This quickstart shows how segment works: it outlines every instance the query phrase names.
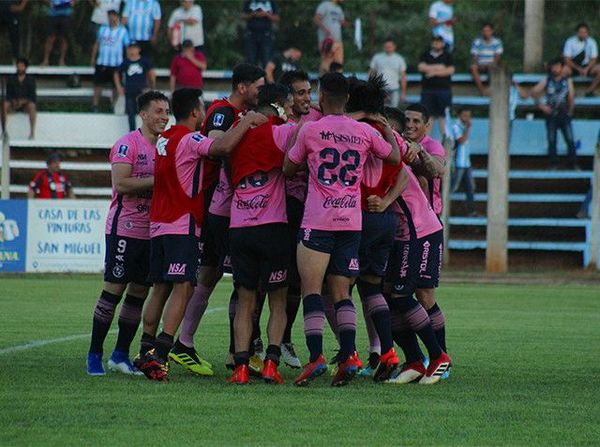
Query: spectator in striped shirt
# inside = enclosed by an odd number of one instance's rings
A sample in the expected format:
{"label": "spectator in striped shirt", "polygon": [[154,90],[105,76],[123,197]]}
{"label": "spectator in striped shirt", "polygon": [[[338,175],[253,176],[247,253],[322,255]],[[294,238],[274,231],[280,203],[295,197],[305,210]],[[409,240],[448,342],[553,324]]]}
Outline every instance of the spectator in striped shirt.
{"label": "spectator in striped shirt", "polygon": [[97,39],[92,50],[91,61],[91,65],[95,65],[94,82],[94,87],[93,110],[97,112],[103,87],[109,82],[113,87],[112,103],[115,103],[118,93],[114,83],[114,73],[119,68],[123,61],[123,51],[130,41],[129,35],[126,28],[119,23],[119,13],[114,10],[108,11],[109,24],[101,27],[97,34]]}
{"label": "spectator in striped shirt", "polygon": [[142,50],[142,55],[150,59],[151,57],[152,46],[156,46],[161,19],[161,8],[158,0],[128,0],[124,9],[122,22],[128,29],[130,38],[138,42]]}
{"label": "spectator in striped shirt", "polygon": [[481,73],[488,73],[490,67],[494,66],[499,64],[503,51],[503,45],[501,40],[493,35],[494,31],[492,23],[487,23],[483,26],[481,36],[474,40],[471,47],[471,53],[473,60],[470,70],[472,74],[475,83],[480,92],[484,96],[489,96],[489,88],[484,87],[481,77]]}
{"label": "spectator in striped shirt", "polygon": [[469,217],[477,217],[474,200],[475,186],[473,177],[470,157],[469,138],[472,125],[471,116],[471,110],[463,107],[458,112],[458,119],[452,127],[453,137],[456,143],[455,162],[455,168],[451,186],[451,193],[455,193],[462,184],[465,190],[467,211]]}

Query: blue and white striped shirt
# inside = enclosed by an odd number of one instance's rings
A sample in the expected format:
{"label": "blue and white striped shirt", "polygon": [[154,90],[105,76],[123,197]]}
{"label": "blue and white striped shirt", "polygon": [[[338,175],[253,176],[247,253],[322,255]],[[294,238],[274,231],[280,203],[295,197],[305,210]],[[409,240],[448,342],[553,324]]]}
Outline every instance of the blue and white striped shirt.
{"label": "blue and white striped shirt", "polygon": [[124,26],[119,25],[115,28],[112,28],[108,25],[102,25],[98,31],[97,35],[97,39],[99,46],[99,50],[96,64],[101,66],[118,67],[122,64],[124,48],[128,45],[130,40],[127,30]]}
{"label": "blue and white striped shirt", "polygon": [[152,36],[154,21],[161,19],[161,8],[158,0],[127,0],[123,13],[123,17],[127,19],[127,26],[129,31],[130,39],[138,41],[149,41]]}
{"label": "blue and white striped shirt", "polygon": [[488,43],[481,37],[474,40],[471,47],[471,55],[477,60],[477,64],[483,66],[492,64],[496,55],[501,55],[503,52],[503,45],[501,40],[493,36]]}
{"label": "blue and white striped shirt", "polygon": [[[469,143],[467,139],[463,144],[456,143],[455,162],[455,167],[458,169],[463,169],[471,167]],[[453,126],[453,135],[455,142],[459,138],[463,136],[465,131],[465,127],[463,123],[458,119]]]}

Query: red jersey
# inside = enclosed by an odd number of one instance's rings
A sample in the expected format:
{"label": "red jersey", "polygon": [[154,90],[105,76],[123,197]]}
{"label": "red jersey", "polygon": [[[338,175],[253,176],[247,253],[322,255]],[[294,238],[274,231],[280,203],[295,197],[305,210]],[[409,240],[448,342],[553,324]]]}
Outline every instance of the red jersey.
{"label": "red jersey", "polygon": [[71,183],[67,176],[63,172],[52,173],[46,169],[38,172],[30,183],[30,187],[35,193],[37,198],[44,199],[61,199],[67,197],[72,187]]}

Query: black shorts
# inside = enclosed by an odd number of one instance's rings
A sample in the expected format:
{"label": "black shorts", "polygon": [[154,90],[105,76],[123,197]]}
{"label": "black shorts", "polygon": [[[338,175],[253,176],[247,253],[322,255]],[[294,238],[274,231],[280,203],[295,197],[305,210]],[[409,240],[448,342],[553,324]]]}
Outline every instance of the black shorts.
{"label": "black shorts", "polygon": [[116,68],[114,67],[100,65],[96,65],[93,80],[94,86],[103,86],[107,84],[114,85],[114,78],[113,76]]}
{"label": "black shorts", "polygon": [[106,248],[104,266],[105,266],[104,281],[112,283],[121,284],[133,283],[150,286],[151,284],[147,282],[147,278],[150,264],[150,240],[145,240],[107,234],[105,236]]}
{"label": "black shorts", "polygon": [[445,117],[445,109],[452,106],[452,94],[451,90],[423,90],[421,93],[421,102],[429,111],[432,117]]}
{"label": "black shorts", "polygon": [[280,223],[269,224],[251,227],[230,229],[230,236],[231,257],[234,281],[249,290],[261,290],[267,292],[287,287],[290,255],[288,240],[288,229],[286,224]]}
{"label": "black shorts", "polygon": [[206,213],[203,222],[200,240],[200,248],[201,252],[200,261],[200,265],[209,267],[222,268],[226,272],[231,273],[231,263],[229,253],[229,229],[230,219],[227,217]]}
{"label": "black shorts", "polygon": [[177,283],[190,282],[195,286],[199,264],[200,250],[200,245],[199,238],[194,235],[161,235],[151,239],[151,254],[150,271],[148,277],[148,281],[155,283]]}
{"label": "black shorts", "polygon": [[288,227],[290,254],[290,267],[288,271],[288,279],[290,292],[299,295],[300,293],[300,277],[298,271],[296,254],[297,242],[297,238],[304,212],[304,203],[292,197],[288,196],[286,198],[286,203],[288,222],[287,229]]}
{"label": "black shorts", "polygon": [[70,33],[72,22],[72,17],[69,15],[60,15],[56,16],[48,16],[48,28],[47,30],[49,35],[53,35],[57,37],[64,37],[69,35]]}
{"label": "black shorts", "polygon": [[348,277],[357,277],[360,273],[358,254],[360,245],[361,235],[361,231],[329,231],[301,228],[298,233],[298,242],[310,249],[331,255],[327,271],[327,274],[338,275]]}
{"label": "black shorts", "polygon": [[393,246],[396,227],[396,218],[390,206],[384,213],[378,213],[362,212],[362,226],[361,241],[359,251],[360,271],[361,275],[367,274],[384,277],[387,267],[389,256]]}
{"label": "black shorts", "polygon": [[388,279],[392,284],[392,293],[404,296],[410,296],[418,289],[430,289],[438,287],[441,270],[441,265],[443,250],[443,229],[432,234],[413,241],[395,241],[388,270]]}

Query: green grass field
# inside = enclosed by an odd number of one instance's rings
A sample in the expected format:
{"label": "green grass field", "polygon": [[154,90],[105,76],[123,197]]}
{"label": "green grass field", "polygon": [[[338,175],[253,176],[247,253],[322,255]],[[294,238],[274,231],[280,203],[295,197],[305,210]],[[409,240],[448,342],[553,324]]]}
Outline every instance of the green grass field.
{"label": "green grass field", "polygon": [[[448,320],[448,347],[456,365],[449,380],[435,386],[375,384],[360,377],[344,388],[330,388],[328,378],[320,378],[308,388],[295,388],[290,383],[297,372],[283,367],[285,385],[269,386],[257,381],[244,388],[226,384],[229,373],[222,367],[228,342],[227,303],[231,283],[223,282],[213,298],[196,340],[202,355],[216,366],[215,378],[193,377],[174,364],[169,384],[153,383],[143,378],[112,374],[91,378],[84,371],[92,311],[102,281],[99,276],[13,277],[0,277],[0,446],[11,445],[453,445],[600,445],[600,362],[600,292],[598,286],[444,285],[439,291],[439,298]],[[299,352],[306,359],[300,318],[293,333]],[[364,326],[359,323],[358,347],[367,347]],[[111,331],[105,351],[110,352],[116,337]],[[327,334],[326,354],[333,351],[332,337]],[[44,346],[24,345],[36,341],[51,341]]]}

